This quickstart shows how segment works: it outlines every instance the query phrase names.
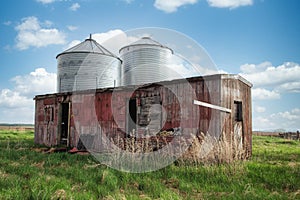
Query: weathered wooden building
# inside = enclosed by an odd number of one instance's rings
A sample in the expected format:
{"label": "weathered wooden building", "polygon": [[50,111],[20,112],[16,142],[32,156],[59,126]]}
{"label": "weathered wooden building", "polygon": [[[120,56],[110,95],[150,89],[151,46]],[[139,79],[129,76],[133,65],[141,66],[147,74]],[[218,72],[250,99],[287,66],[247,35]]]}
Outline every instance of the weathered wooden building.
{"label": "weathered wooden building", "polygon": [[[160,132],[180,128],[183,134],[191,133],[197,135],[201,133],[210,134],[220,140],[221,134],[229,145],[245,152],[245,157],[250,156],[252,151],[251,96],[251,84],[239,75],[221,75],[215,75],[189,78],[184,80],[179,80],[167,81],[139,86],[131,86],[90,90],[82,91],[74,93],[70,92],[41,95],[35,97],[36,106],[35,123],[35,142],[49,146],[64,145],[71,147],[76,147],[80,145],[79,138],[90,138],[87,145],[95,150],[100,147],[103,133],[108,138],[124,138],[133,136],[127,134],[135,132],[134,137],[143,138],[150,136],[156,136]],[[156,110],[149,111],[152,105],[159,105]],[[151,124],[148,119],[158,120]],[[197,105],[197,101],[208,105]]]}
{"label": "weathered wooden building", "polygon": [[[187,78],[180,78],[169,66],[170,59],[172,59],[173,51],[148,37],[144,38],[125,47],[120,50],[122,60],[97,43],[91,37],[80,44],[65,51],[57,56],[58,64],[58,93],[35,96],[35,143],[50,146],[63,145],[69,147],[86,148],[94,152],[109,151],[110,147],[116,146],[121,149],[128,150],[129,146],[127,139],[133,138],[134,144],[147,144],[150,151],[154,151],[172,143],[176,148],[185,143],[187,148],[192,145],[192,139],[198,141],[204,146],[213,146],[218,143],[224,144],[234,152],[232,156],[243,158],[250,156],[252,151],[251,89],[252,85],[239,75],[220,74]],[[211,145],[208,138],[218,142]]]}

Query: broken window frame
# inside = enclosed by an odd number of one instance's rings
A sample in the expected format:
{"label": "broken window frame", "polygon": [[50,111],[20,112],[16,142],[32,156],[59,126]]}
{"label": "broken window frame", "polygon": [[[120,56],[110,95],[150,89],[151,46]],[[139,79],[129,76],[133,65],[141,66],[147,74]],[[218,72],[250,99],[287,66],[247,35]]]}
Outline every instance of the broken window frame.
{"label": "broken window frame", "polygon": [[54,107],[52,106],[45,106],[44,109],[44,113],[45,119],[44,121],[48,123],[51,122],[55,121],[54,120]]}

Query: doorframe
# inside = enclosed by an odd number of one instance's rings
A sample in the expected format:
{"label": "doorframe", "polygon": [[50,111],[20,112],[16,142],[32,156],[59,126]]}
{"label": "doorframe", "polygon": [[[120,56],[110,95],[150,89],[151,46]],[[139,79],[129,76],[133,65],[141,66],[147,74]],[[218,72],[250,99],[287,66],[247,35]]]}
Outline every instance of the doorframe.
{"label": "doorframe", "polygon": [[[126,112],[126,130],[127,136],[130,136],[130,133],[132,134],[131,131],[133,130],[129,130],[130,128],[129,124],[130,120],[132,120],[130,112],[130,101],[135,101],[136,105],[135,104],[136,108],[135,110],[136,110],[135,116],[136,114],[136,121],[134,122],[135,121],[131,121],[135,123],[135,130],[136,132],[137,130],[137,120],[138,120],[137,116],[138,118],[137,113],[137,98],[128,98],[126,101],[126,106],[127,104],[126,109],[127,107]],[[131,135],[131,137],[132,136],[134,135]]]}
{"label": "doorframe", "polygon": [[58,126],[58,130],[57,145],[63,145],[62,140],[62,131],[63,113],[63,108],[64,104],[68,104],[68,113],[67,112],[68,117],[67,122],[67,126],[66,131],[67,129],[66,138],[66,146],[69,147],[70,145],[70,131],[71,113],[71,102],[63,102],[59,104],[59,111]]}

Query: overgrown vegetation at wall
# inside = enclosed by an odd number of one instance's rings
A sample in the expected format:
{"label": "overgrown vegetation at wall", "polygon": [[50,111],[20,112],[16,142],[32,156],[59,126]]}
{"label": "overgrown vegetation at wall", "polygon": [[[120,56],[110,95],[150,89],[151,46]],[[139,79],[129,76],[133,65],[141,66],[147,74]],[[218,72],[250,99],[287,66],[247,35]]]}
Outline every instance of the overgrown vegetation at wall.
{"label": "overgrown vegetation at wall", "polygon": [[0,199],[221,199],[300,199],[300,142],[271,137],[259,136],[253,136],[253,158],[248,161],[235,161],[230,164],[220,164],[208,165],[176,162],[170,166],[154,172],[138,174],[133,174],[121,172],[111,169],[96,162],[92,156],[73,155],[66,153],[58,153],[46,154],[37,151],[37,146],[33,144],[33,132],[0,131]]}

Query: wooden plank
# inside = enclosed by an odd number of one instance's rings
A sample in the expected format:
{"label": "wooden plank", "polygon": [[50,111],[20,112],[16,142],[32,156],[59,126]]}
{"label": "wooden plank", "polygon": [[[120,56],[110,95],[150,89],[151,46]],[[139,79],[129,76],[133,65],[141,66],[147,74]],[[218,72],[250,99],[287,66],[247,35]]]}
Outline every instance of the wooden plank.
{"label": "wooden plank", "polygon": [[206,107],[218,110],[229,113],[231,113],[231,109],[226,108],[219,106],[215,105],[200,101],[196,100],[194,100],[194,104],[197,105]]}

